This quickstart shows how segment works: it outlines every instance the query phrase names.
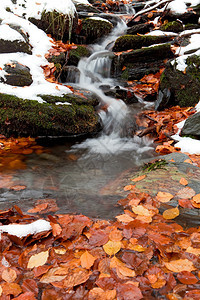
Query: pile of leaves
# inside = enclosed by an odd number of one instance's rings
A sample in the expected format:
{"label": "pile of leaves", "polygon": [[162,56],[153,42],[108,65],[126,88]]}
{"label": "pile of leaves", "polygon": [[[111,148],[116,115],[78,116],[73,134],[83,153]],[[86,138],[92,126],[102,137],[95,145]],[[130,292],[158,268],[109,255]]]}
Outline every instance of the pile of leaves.
{"label": "pile of leaves", "polygon": [[[159,213],[159,204],[170,200],[173,196],[167,193],[160,192],[153,198],[147,194],[139,192],[133,184],[123,188],[130,192],[125,199],[120,200],[120,205],[124,206],[124,213],[116,217],[116,221],[99,220],[91,219],[82,215],[44,215],[44,206],[38,206],[30,212],[37,212],[37,216],[25,214],[16,206],[9,210],[0,212],[0,220],[3,225],[20,223],[24,224],[33,222],[42,216],[50,222],[52,230],[42,232],[21,238],[5,233],[1,233],[0,276],[0,299],[32,300],[37,299],[86,299],[91,300],[98,299],[111,300],[118,299],[122,300],[157,299],[200,299],[200,263],[199,259],[200,249],[200,232],[198,228],[191,228],[186,230],[172,220],[180,214],[178,208],[167,210],[162,214]],[[199,195],[193,195],[193,201],[199,202]],[[145,177],[133,179],[134,184]]]}

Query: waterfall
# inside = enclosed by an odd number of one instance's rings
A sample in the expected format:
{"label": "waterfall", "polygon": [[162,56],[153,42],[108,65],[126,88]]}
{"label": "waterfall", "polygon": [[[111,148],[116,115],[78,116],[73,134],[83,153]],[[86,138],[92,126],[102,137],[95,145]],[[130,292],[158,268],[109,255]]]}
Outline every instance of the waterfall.
{"label": "waterfall", "polygon": [[[73,148],[86,148],[91,153],[99,153],[103,154],[110,153],[112,154],[130,150],[132,149],[137,151],[141,151],[140,147],[143,147],[143,151],[150,149],[149,144],[152,144],[149,141],[128,135],[130,124],[135,122],[129,111],[127,105],[121,100],[106,96],[100,88],[101,85],[108,85],[111,87],[115,87],[116,83],[110,76],[111,59],[114,54],[106,49],[106,46],[110,43],[116,40],[118,36],[122,35],[126,29],[126,25],[124,21],[121,21],[109,36],[100,44],[93,45],[93,54],[88,58],[84,58],[80,60],[78,67],[80,71],[80,75],[79,86],[90,90],[97,94],[101,100],[107,107],[107,111],[101,110],[99,114],[103,124],[103,129],[99,136],[95,138],[90,138],[80,144],[75,145]],[[145,148],[143,144],[147,145]]]}

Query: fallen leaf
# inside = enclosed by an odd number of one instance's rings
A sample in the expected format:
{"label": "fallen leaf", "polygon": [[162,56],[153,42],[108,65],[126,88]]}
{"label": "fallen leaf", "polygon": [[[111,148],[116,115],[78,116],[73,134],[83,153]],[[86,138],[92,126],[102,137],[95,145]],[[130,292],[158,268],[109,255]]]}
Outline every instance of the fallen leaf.
{"label": "fallen leaf", "polygon": [[90,290],[88,298],[88,300],[115,300],[116,298],[116,290],[108,290],[104,291],[104,290],[98,287],[94,287],[94,288]]}
{"label": "fallen leaf", "polygon": [[186,159],[184,162],[186,163],[193,164],[193,163],[190,159]]}
{"label": "fallen leaf", "polygon": [[122,246],[122,243],[120,241],[116,242],[112,241],[109,240],[106,244],[103,245],[103,248],[106,253],[111,256],[111,255],[115,255],[118,251],[119,252]]}
{"label": "fallen leaf", "polygon": [[176,218],[178,215],[179,217],[179,210],[176,206],[176,208],[169,209],[164,211],[163,213],[163,217],[168,220]]}
{"label": "fallen leaf", "polygon": [[60,282],[55,282],[51,284],[55,286],[56,287],[62,288],[66,288],[68,289],[81,284],[85,282],[89,279],[91,273],[84,269],[80,268],[75,268],[69,272],[64,280]]}
{"label": "fallen leaf", "polygon": [[132,217],[127,214],[121,214],[123,215],[116,216],[117,220],[120,222],[124,223],[128,223],[134,220]]}
{"label": "fallen leaf", "polygon": [[81,256],[80,258],[81,262],[82,269],[83,268],[90,269],[91,267],[92,265],[93,267],[94,261],[97,259],[87,251],[85,251]]}
{"label": "fallen leaf", "polygon": [[2,286],[3,294],[8,295],[14,295],[12,296],[17,297],[21,292],[22,294],[22,290],[20,286],[18,285],[20,284],[14,283],[10,283],[6,282],[2,284]]}
{"label": "fallen leaf", "polygon": [[196,194],[198,195],[195,195],[192,199],[195,203],[200,204],[200,194]]}
{"label": "fallen leaf", "polygon": [[142,205],[140,205],[133,207],[132,205],[132,210],[135,214],[143,216],[152,216],[152,215],[151,211],[150,211]]}
{"label": "fallen leaf", "polygon": [[24,185],[14,185],[16,186],[11,186],[10,189],[16,191],[18,191],[26,189],[26,186]]}
{"label": "fallen leaf", "polygon": [[197,277],[195,275],[188,271],[183,271],[179,273],[178,272],[177,277],[178,279],[181,283],[186,284],[196,284],[198,281]]}
{"label": "fallen leaf", "polygon": [[47,261],[49,255],[49,251],[47,250],[31,256],[29,259],[28,263],[27,268],[32,268],[44,265]]}
{"label": "fallen leaf", "polygon": [[124,191],[128,191],[135,188],[135,185],[128,185],[124,187]]}
{"label": "fallen leaf", "polygon": [[121,241],[123,237],[122,233],[119,229],[118,231],[116,228],[110,232],[109,237],[110,240],[115,242],[116,241]]}
{"label": "fallen leaf", "polygon": [[190,272],[196,270],[196,269],[191,261],[187,259],[180,259],[178,260],[173,260],[170,262],[166,262],[164,263],[167,269],[171,271],[176,273],[184,271],[188,271]]}
{"label": "fallen leaf", "polygon": [[[50,268],[41,278],[40,281],[42,283],[49,283],[62,281],[67,275],[68,273],[68,271],[65,272],[65,274],[59,275],[58,272],[61,268],[61,267]],[[61,269],[64,271],[64,268]],[[64,273],[63,271],[62,273]]]}
{"label": "fallen leaf", "polygon": [[200,248],[194,248],[190,246],[185,250],[185,251],[189,253],[191,253],[197,256],[199,256],[200,254]]}
{"label": "fallen leaf", "polygon": [[48,204],[49,203],[41,203],[43,204],[36,205],[33,209],[29,209],[28,212],[29,213],[36,213],[40,212],[45,209],[47,208]]}
{"label": "fallen leaf", "polygon": [[189,199],[193,197],[193,195],[194,197],[196,193],[195,192],[192,188],[188,187],[186,187],[182,189],[177,192],[176,196],[181,199],[185,199],[187,198]]}
{"label": "fallen leaf", "polygon": [[165,203],[170,201],[174,196],[171,194],[167,192],[158,192],[156,196],[156,199],[160,202]]}
{"label": "fallen leaf", "polygon": [[181,184],[185,186],[188,185],[188,181],[183,177],[182,177],[179,182]]}
{"label": "fallen leaf", "polygon": [[147,175],[142,175],[140,176],[136,177],[138,178],[130,179],[134,182],[137,182],[143,180],[146,176]]}
{"label": "fallen leaf", "polygon": [[14,269],[10,268],[7,268],[3,270],[2,275],[1,275],[3,280],[9,283],[11,283],[15,281],[17,277],[16,271]]}

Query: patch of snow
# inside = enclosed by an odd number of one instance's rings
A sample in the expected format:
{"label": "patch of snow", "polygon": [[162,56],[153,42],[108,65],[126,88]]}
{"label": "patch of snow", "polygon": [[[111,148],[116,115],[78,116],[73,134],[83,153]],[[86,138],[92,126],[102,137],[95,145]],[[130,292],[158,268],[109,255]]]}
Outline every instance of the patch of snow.
{"label": "patch of snow", "polygon": [[90,5],[91,7],[91,4],[86,0],[73,0],[73,3],[78,4]]}
{"label": "patch of snow", "polygon": [[146,35],[157,36],[170,36],[175,37],[173,36],[178,36],[178,34],[173,32],[164,32],[160,30],[155,30],[153,31],[152,31],[146,34]]}
{"label": "patch of snow", "polygon": [[90,17],[90,19],[99,20],[100,21],[104,21],[112,24],[109,20],[99,17]]}
{"label": "patch of snow", "polygon": [[177,14],[181,14],[187,12],[187,5],[185,4],[189,3],[192,5],[190,6],[195,6],[199,4],[200,2],[199,0],[175,0],[171,2],[170,2],[168,6],[166,7],[168,8],[173,12]]}
{"label": "patch of snow", "polygon": [[26,42],[25,41],[21,34],[15,30],[11,28],[10,27],[9,25],[5,24],[1,25],[0,26],[0,39],[12,41],[19,40],[17,41],[22,41]]}
{"label": "patch of snow", "polygon": [[190,37],[190,42],[187,46],[183,47],[180,47],[180,49],[177,49],[176,54],[182,55],[186,52],[197,49],[197,50],[200,49],[200,34],[199,34],[195,33],[197,34],[192,34],[191,39]]}
{"label": "patch of snow", "polygon": [[49,221],[44,220],[38,220],[34,222],[29,224],[16,224],[4,225],[0,226],[0,232],[7,232],[8,234],[16,236],[20,238],[24,237],[31,234],[36,234],[44,231],[48,231],[52,229],[52,228]]}
{"label": "patch of snow", "polygon": [[69,105],[71,103],[65,102],[56,102],[55,105]]}
{"label": "patch of snow", "polygon": [[176,136],[176,139],[179,140],[175,145],[175,147],[177,147],[181,149],[181,152],[186,152],[190,154],[200,154],[200,141],[198,140],[193,139],[188,137],[184,137]]}

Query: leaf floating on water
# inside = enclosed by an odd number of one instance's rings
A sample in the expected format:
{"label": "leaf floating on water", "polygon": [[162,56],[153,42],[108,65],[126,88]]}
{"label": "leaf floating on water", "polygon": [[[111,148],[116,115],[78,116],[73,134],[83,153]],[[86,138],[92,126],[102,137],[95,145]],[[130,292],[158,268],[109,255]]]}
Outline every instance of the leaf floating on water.
{"label": "leaf floating on water", "polygon": [[179,217],[179,210],[176,206],[176,208],[169,209],[164,211],[163,213],[163,217],[168,220],[176,218],[178,215]]}
{"label": "leaf floating on water", "polygon": [[133,182],[137,182],[143,180],[146,176],[147,175],[142,175],[136,178],[132,179]]}
{"label": "leaf floating on water", "polygon": [[183,177],[182,177],[179,182],[180,184],[185,186],[188,185],[188,181]]}
{"label": "leaf floating on water", "polygon": [[111,255],[115,255],[118,251],[119,252],[122,246],[122,244],[119,240],[119,242],[114,242],[109,240],[104,246],[103,244],[103,248],[106,253],[111,256]]}
{"label": "leaf floating on water", "polygon": [[160,202],[165,203],[170,201],[174,196],[171,194],[167,192],[158,192],[156,196],[156,199]]}
{"label": "leaf floating on water", "polygon": [[32,268],[44,265],[47,261],[49,255],[49,251],[47,250],[31,256],[28,262],[27,268]]}
{"label": "leaf floating on water", "polygon": [[187,259],[180,259],[178,260],[174,260],[170,262],[166,262],[164,263],[167,268],[168,269],[173,272],[177,272],[178,273],[184,271],[188,271],[190,272],[196,270],[196,269],[191,261]]}
{"label": "leaf floating on water", "polygon": [[91,265],[92,267],[94,263],[94,261],[97,259],[87,251],[85,251],[81,256],[80,258],[81,262],[82,269],[83,268],[90,269]]}

